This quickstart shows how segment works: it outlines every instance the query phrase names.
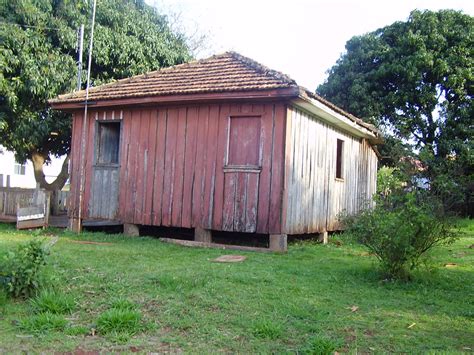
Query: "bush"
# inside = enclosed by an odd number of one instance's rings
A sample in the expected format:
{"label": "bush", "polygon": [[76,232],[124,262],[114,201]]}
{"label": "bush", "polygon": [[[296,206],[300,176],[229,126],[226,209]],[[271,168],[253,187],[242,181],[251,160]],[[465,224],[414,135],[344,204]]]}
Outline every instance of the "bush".
{"label": "bush", "polygon": [[46,263],[46,259],[49,252],[41,241],[34,240],[19,246],[16,252],[9,252],[5,257],[2,273],[0,281],[9,295],[15,297],[29,297],[38,289],[40,280],[40,270]]}
{"label": "bush", "polygon": [[435,246],[452,243],[456,237],[447,219],[443,217],[442,209],[436,200],[422,193],[414,191],[410,192],[397,191],[381,198],[376,198],[374,209],[366,209],[356,216],[343,218],[347,233],[369,249],[379,260],[385,276],[392,279],[409,279],[411,270],[415,269],[421,262],[424,255]]}
{"label": "bush", "polygon": [[406,179],[400,171],[400,169],[391,167],[386,167],[384,166],[379,169],[377,173],[377,194],[383,198],[389,195],[394,192],[399,191],[406,185]]}

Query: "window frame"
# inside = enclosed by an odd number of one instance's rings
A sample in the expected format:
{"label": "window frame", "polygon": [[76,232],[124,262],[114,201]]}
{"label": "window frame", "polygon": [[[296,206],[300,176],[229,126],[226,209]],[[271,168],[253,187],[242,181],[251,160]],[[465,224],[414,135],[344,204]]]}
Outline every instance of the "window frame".
{"label": "window frame", "polygon": [[[122,138],[122,131],[123,127],[122,120],[96,120],[95,125],[95,137],[94,158],[94,162],[93,166],[102,167],[119,167],[120,165],[121,144]],[[118,145],[117,154],[117,163],[99,162],[100,152],[100,145],[101,141],[100,132],[100,126],[106,124],[104,125],[113,124],[119,125]]]}
{"label": "window frame", "polygon": [[336,149],[335,170],[335,179],[338,181],[344,181],[344,149],[345,141],[342,139],[337,138],[336,141]]}
{"label": "window frame", "polygon": [[[262,113],[257,113],[250,112],[248,113],[244,113],[232,114],[227,117],[227,140],[225,156],[224,168],[224,172],[249,172],[260,173],[262,168],[262,159],[263,161],[262,150],[263,152],[262,146],[263,142],[262,137]],[[231,124],[233,118],[254,118],[259,120],[259,129],[258,138],[259,136],[258,148],[257,165],[243,164],[231,164],[229,163],[231,143]]]}
{"label": "window frame", "polygon": [[[13,169],[14,175],[25,176],[26,174],[26,164],[21,164],[15,161],[14,166],[14,171]],[[18,169],[18,173],[17,171]]]}

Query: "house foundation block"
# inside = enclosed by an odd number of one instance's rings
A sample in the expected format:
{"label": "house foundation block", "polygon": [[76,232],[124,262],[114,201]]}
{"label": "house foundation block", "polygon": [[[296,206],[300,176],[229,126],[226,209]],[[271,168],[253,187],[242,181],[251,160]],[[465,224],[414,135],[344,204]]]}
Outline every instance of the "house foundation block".
{"label": "house foundation block", "polygon": [[123,234],[129,236],[139,236],[139,229],[138,225],[134,224],[124,223],[123,226]]}
{"label": "house foundation block", "polygon": [[207,230],[202,228],[196,227],[194,233],[194,240],[200,242],[207,243],[211,243],[212,241],[212,234],[210,230]]}
{"label": "house foundation block", "polygon": [[328,232],[326,231],[324,232],[319,234],[318,239],[318,241],[324,244],[328,244]]}
{"label": "house foundation block", "polygon": [[72,217],[74,218],[69,218],[69,222],[68,229],[73,232],[76,233],[81,233],[82,229],[82,220],[78,218],[76,218]]}
{"label": "house foundation block", "polygon": [[278,252],[287,252],[287,235],[285,234],[273,234],[269,236],[270,246],[270,250]]}

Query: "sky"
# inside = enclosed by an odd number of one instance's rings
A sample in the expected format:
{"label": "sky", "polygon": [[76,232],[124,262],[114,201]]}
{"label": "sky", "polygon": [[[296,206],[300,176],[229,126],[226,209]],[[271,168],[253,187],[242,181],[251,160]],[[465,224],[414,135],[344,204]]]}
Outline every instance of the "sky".
{"label": "sky", "polygon": [[196,53],[198,59],[232,50],[249,57],[271,68],[287,74],[301,85],[313,91],[327,78],[327,70],[333,66],[344,51],[345,44],[351,37],[373,31],[397,21],[405,21],[413,9],[423,9],[436,10],[449,8],[459,10],[474,16],[474,0],[357,0],[289,0],[285,1],[247,0],[146,0],[148,4],[156,6],[169,17],[172,22],[191,36],[195,33],[206,35],[206,47]]}

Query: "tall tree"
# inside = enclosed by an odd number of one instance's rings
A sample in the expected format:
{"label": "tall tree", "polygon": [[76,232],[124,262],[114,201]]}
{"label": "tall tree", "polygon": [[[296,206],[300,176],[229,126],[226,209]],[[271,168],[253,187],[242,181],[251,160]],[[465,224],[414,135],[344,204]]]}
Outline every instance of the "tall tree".
{"label": "tall tree", "polygon": [[330,70],[327,81],[316,89],[319,94],[352,113],[379,126],[388,134],[409,143],[427,168],[423,173],[430,181],[432,189],[448,198],[455,197],[464,201],[465,206],[472,202],[474,163],[473,153],[474,121],[474,107],[472,101],[474,93],[474,17],[452,10],[443,10],[436,12],[414,10],[406,22],[398,22],[361,36],[352,37],[346,44],[346,51]]}
{"label": "tall tree", "polygon": [[[71,135],[71,122],[65,115],[51,110],[46,101],[59,94],[72,91],[76,85],[77,31],[82,23],[89,27],[92,1],[54,0],[0,0],[0,144],[15,152],[18,162],[32,160],[36,179],[42,187],[54,190],[62,188],[68,177],[67,169],[68,157],[64,162],[62,172],[52,184],[47,183],[43,171],[43,166],[53,156],[69,155]],[[145,4],[143,0],[98,0],[92,67],[91,72],[92,84],[96,85],[187,61],[191,56],[184,35],[172,31],[165,16],[161,16],[155,9]],[[88,43],[89,31],[86,30],[84,43]]]}

